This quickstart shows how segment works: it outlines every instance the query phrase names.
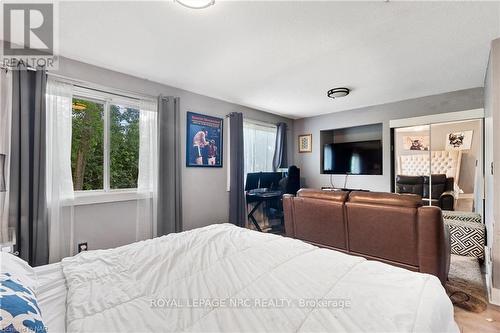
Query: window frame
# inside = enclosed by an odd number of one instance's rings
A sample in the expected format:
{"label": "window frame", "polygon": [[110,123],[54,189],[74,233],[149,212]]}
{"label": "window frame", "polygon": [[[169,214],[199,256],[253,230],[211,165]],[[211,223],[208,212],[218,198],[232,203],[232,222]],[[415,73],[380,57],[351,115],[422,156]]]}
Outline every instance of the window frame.
{"label": "window frame", "polygon": [[[247,118],[244,118],[243,123],[243,128],[245,128],[245,123],[250,124],[248,125],[255,126],[258,130],[258,127],[269,129],[270,133],[272,129],[275,133],[276,136],[277,134],[277,128],[276,124],[268,122],[261,121]],[[245,182],[246,180],[246,174],[250,172],[250,171],[246,170],[245,175]],[[272,172],[272,167],[271,170],[267,171],[261,171],[264,172]],[[261,172],[259,171],[251,171],[253,172]]]}
{"label": "window frame", "polygon": [[107,202],[136,200],[145,196],[137,194],[137,188],[112,189],[110,185],[110,154],[111,150],[110,143],[110,125],[111,105],[118,105],[136,109],[140,111],[140,100],[132,97],[128,97],[95,89],[77,86],[74,85],[72,99],[78,98],[102,104],[104,112],[103,115],[103,169],[103,189],[95,190],[78,190],[74,192],[76,204],[89,204]]}

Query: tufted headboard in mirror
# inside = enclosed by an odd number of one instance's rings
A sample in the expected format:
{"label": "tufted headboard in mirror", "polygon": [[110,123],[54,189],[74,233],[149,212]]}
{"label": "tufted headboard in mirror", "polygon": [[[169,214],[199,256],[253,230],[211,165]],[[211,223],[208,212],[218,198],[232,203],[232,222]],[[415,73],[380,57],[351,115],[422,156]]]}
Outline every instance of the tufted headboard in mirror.
{"label": "tufted headboard in mirror", "polygon": [[398,165],[398,175],[417,176],[429,175],[429,166],[432,165],[432,174],[446,174],[447,177],[453,177],[456,185],[459,181],[460,170],[462,155],[462,151],[432,151],[429,153],[410,155],[401,155]]}

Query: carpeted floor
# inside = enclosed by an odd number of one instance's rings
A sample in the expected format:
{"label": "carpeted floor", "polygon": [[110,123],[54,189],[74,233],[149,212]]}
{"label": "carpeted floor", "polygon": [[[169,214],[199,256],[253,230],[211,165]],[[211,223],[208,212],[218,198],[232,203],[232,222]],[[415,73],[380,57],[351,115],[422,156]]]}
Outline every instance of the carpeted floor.
{"label": "carpeted floor", "polygon": [[477,313],[483,312],[487,307],[487,299],[486,290],[483,278],[481,274],[480,266],[478,260],[474,258],[455,255],[452,254],[449,274],[445,289],[453,304],[465,310]]}

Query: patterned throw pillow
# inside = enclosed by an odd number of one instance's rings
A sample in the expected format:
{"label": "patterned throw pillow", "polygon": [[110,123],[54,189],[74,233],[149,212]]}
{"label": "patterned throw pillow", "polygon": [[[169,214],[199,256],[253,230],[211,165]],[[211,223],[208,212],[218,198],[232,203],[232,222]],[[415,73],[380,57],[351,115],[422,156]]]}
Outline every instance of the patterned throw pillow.
{"label": "patterned throw pillow", "polygon": [[46,329],[43,323],[41,315],[34,292],[30,287],[23,284],[21,280],[13,276],[9,273],[0,273],[0,333],[29,333],[33,332],[38,333],[46,333]]}

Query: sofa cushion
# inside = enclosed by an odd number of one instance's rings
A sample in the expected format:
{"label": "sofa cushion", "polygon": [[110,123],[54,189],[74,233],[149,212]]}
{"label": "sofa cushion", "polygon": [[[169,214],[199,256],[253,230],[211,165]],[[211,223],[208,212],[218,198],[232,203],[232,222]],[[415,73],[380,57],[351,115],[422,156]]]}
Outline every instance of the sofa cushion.
{"label": "sofa cushion", "polygon": [[302,189],[297,192],[297,197],[310,198],[319,199],[333,201],[342,202],[342,203],[346,201],[348,197],[349,192],[345,191],[328,191],[309,189]]}
{"label": "sofa cushion", "polygon": [[293,204],[294,214],[294,229],[295,237],[307,241],[335,248],[347,250],[346,232],[344,202],[341,200],[319,200],[315,198],[305,197],[300,196],[295,199]]}
{"label": "sofa cushion", "polygon": [[461,212],[443,211],[443,215],[444,223],[450,228],[451,244],[451,253],[454,254],[465,256],[475,257],[480,259],[484,259],[485,233],[485,227],[480,214],[469,212]]}
{"label": "sofa cushion", "polygon": [[429,183],[429,177],[427,176],[423,176],[424,180],[423,195],[424,199],[429,197],[429,185],[431,185],[432,190],[431,191],[431,198],[434,199],[439,199],[442,193],[446,191],[447,182],[447,178],[445,174],[434,174],[436,175],[432,175],[430,179],[432,183],[430,184]]}
{"label": "sofa cushion", "polygon": [[[412,196],[408,199],[399,200],[395,199],[384,199],[381,195],[382,201],[390,203],[385,205],[377,204],[368,200],[361,200],[362,199],[355,195],[353,200],[346,203],[349,252],[363,254],[417,267],[418,265],[418,257],[417,208],[420,202],[418,197],[415,201]],[[395,205],[394,202],[399,202],[403,205]]]}
{"label": "sofa cushion", "polygon": [[350,193],[349,197],[348,202],[353,203],[360,203],[376,205],[387,206],[385,205],[402,207],[415,208],[422,206],[422,202],[421,197],[417,195],[405,194],[404,195],[391,193],[373,192],[357,192],[355,191]]}
{"label": "sofa cushion", "polygon": [[406,194],[415,194],[423,197],[423,176],[406,176],[398,175],[396,178],[396,192]]}

